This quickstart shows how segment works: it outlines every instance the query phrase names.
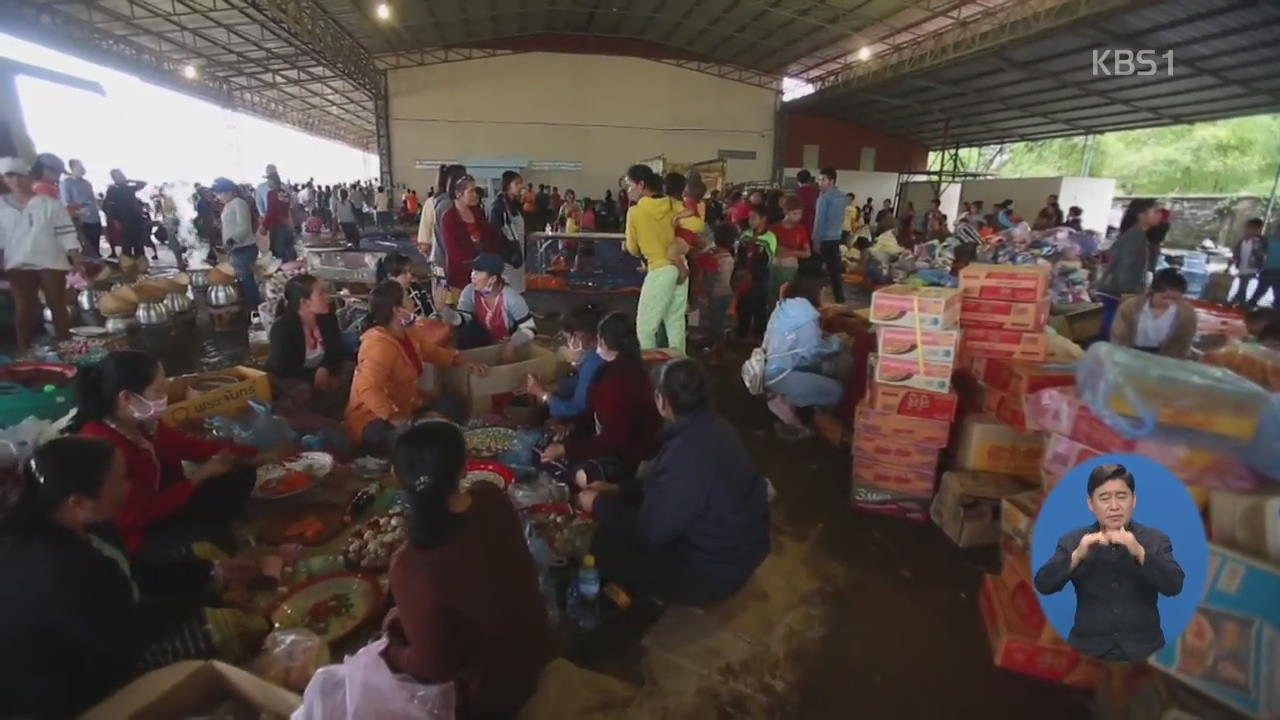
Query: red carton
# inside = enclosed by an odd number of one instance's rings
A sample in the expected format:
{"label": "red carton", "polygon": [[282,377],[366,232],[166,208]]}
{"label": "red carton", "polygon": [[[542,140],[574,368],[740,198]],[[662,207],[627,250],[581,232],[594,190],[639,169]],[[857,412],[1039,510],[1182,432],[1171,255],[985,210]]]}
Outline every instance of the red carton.
{"label": "red carton", "polygon": [[918,330],[911,328],[888,326],[878,326],[877,331],[877,352],[882,359],[898,357],[915,361],[922,359],[927,362],[951,365],[956,359],[960,334],[958,330]]}
{"label": "red carton", "polygon": [[869,432],[864,428],[857,428],[854,433],[852,448],[856,466],[859,460],[890,465],[901,469],[929,474],[930,493],[932,490],[932,478],[937,466],[940,448],[906,442],[903,438]]}
{"label": "red carton", "polygon": [[1083,656],[1065,643],[1039,641],[1038,632],[1024,624],[1013,609],[1007,594],[1003,592],[997,579],[988,575],[983,581],[979,595],[979,606],[992,649],[994,662],[999,667],[1053,682],[1076,687],[1095,688],[1102,678],[1101,662]]}
{"label": "red carton", "polygon": [[962,300],[959,322],[962,327],[1001,329],[1030,332],[1043,330],[1048,321],[1050,310],[1050,301],[1045,299],[1034,302],[1015,302],[996,300],[985,300],[966,296]]}
{"label": "red carton", "polygon": [[931,500],[908,496],[879,488],[861,486],[854,482],[852,489],[850,507],[856,509],[904,518],[923,524],[929,520],[929,509]]}
{"label": "red carton", "polygon": [[961,355],[967,358],[981,357],[1014,360],[1044,361],[1048,354],[1048,336],[1043,333],[1023,333],[1014,331],[979,328],[970,328],[964,334],[961,345]]}
{"label": "red carton", "polygon": [[918,287],[907,285],[892,285],[873,292],[869,314],[871,322],[880,325],[887,325],[928,330],[948,330],[954,328],[958,318],[960,303],[960,291],[956,289],[936,287]]}
{"label": "red carton", "polygon": [[1052,268],[1049,264],[1019,265],[969,264],[961,270],[959,278],[960,291],[963,297],[969,298],[1034,303],[1040,302],[1048,296]]}
{"label": "red carton", "polygon": [[1005,424],[1018,430],[1024,432],[1028,430],[1027,416],[1020,396],[1012,395],[987,389],[983,395],[983,412],[993,416]]}
{"label": "red carton", "polygon": [[1056,643],[1063,642],[1044,615],[1032,584],[1033,575],[1029,555],[1024,552],[1002,553],[1002,562],[1000,574],[994,576],[999,582],[999,589],[1005,594],[1009,607],[1019,624],[1032,634],[1033,638],[1041,642]]}
{"label": "red carton", "polygon": [[950,391],[953,366],[951,362],[941,363],[923,362],[917,358],[898,356],[878,356],[875,366],[874,378],[878,384],[892,385],[936,393],[945,393]]}
{"label": "red carton", "polygon": [[954,420],[959,402],[958,396],[953,393],[935,393],[871,382],[867,401],[869,410],[900,415],[907,417],[941,421],[949,423]]}
{"label": "red carton", "polygon": [[[1054,483],[1073,468],[1091,458],[1104,454],[1088,446],[1061,435],[1051,434],[1047,440],[1041,462],[1042,478],[1051,477],[1055,479]],[[1046,487],[1046,492],[1051,487]]]}
{"label": "red carton", "polygon": [[920,499],[924,501],[924,512],[928,513],[929,501],[933,498],[936,475],[933,471],[919,471],[856,457],[853,463],[852,480],[854,487],[871,488],[889,491],[900,497]]}
{"label": "red carton", "polygon": [[867,432],[899,438],[915,444],[937,448],[943,448],[949,443],[950,424],[946,421],[912,417],[890,413],[878,412],[870,409],[868,401],[864,400],[856,408],[854,432]]}
{"label": "red carton", "polygon": [[1075,382],[1074,372],[1068,369],[1057,368],[1034,362],[1016,361],[987,357],[972,357],[971,368],[976,378],[985,388],[999,392],[1017,395],[1028,395],[1053,387],[1073,386]]}

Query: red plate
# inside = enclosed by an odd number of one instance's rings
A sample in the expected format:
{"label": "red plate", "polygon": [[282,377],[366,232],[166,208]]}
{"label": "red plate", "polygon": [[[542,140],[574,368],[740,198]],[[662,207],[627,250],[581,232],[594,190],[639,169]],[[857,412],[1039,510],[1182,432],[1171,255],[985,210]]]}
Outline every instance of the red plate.
{"label": "red plate", "polygon": [[504,488],[509,488],[515,482],[515,476],[513,471],[507,466],[501,463],[495,461],[482,459],[469,459],[465,466],[467,473],[476,471],[493,473],[501,477],[504,484]]}

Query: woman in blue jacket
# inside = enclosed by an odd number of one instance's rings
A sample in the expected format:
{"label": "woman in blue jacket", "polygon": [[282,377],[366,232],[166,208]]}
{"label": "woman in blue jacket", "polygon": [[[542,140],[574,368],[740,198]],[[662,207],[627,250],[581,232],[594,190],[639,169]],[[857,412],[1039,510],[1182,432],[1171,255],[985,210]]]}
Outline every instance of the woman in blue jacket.
{"label": "woman in blue jacket", "polygon": [[826,279],[819,270],[803,269],[789,285],[770,318],[763,345],[766,356],[764,379],[770,396],[769,408],[783,423],[778,429],[780,436],[796,438],[807,436],[810,432],[797,415],[796,408],[826,409],[837,405],[843,393],[842,384],[821,372],[822,362],[834,357],[842,350],[839,340],[832,336],[825,337],[820,327],[819,300]]}

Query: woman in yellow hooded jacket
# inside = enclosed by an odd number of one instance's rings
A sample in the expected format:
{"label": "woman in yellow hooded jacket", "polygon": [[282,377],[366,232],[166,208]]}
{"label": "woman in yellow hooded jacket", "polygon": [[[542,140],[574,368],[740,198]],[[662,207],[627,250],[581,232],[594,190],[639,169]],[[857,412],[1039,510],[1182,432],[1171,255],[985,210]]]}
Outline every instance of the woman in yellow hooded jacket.
{"label": "woman in yellow hooded jacket", "polygon": [[627,252],[642,259],[646,267],[646,275],[641,290],[637,312],[636,327],[642,351],[657,348],[657,332],[659,327],[665,327],[668,346],[681,349],[685,347],[686,315],[688,301],[687,282],[680,283],[680,274],[669,258],[669,250],[676,237],[672,219],[680,208],[679,202],[662,195],[662,181],[652,169],[645,165],[634,165],[627,171],[628,195],[637,199],[627,213],[625,228],[625,245]]}

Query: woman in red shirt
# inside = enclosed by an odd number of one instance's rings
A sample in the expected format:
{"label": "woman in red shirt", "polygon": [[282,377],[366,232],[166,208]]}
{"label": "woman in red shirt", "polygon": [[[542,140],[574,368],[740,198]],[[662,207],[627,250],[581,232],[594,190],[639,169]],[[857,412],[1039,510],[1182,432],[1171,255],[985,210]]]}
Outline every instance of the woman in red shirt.
{"label": "woman in red shirt", "polygon": [[[254,485],[255,472],[247,465],[272,459],[251,448],[199,438],[174,428],[162,419],[167,404],[168,382],[159,361],[140,350],[113,351],[98,364],[80,371],[77,414],[73,424],[81,435],[105,439],[124,455],[130,488],[115,522],[122,544],[129,555],[147,554],[165,558],[183,554],[183,547],[197,541],[209,541],[231,554],[235,549],[229,529],[229,518],[241,509]],[[200,464],[189,476],[183,469],[183,460]]]}
{"label": "woman in red shirt", "polygon": [[497,231],[489,224],[481,207],[475,180],[471,175],[464,175],[456,179],[450,190],[453,201],[441,218],[441,230],[446,259],[445,270],[449,287],[457,294],[470,282],[471,264],[477,255],[483,252],[500,254],[500,239]]}

